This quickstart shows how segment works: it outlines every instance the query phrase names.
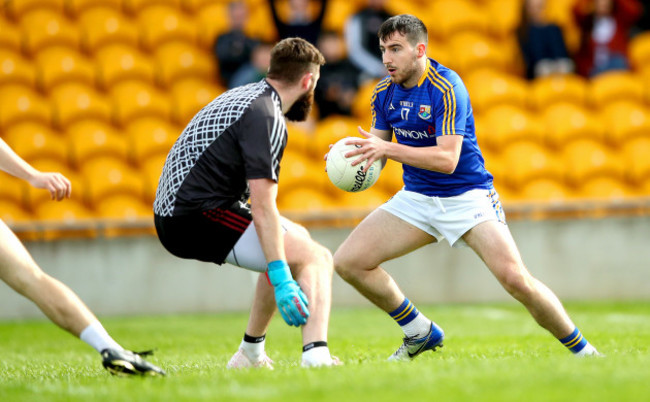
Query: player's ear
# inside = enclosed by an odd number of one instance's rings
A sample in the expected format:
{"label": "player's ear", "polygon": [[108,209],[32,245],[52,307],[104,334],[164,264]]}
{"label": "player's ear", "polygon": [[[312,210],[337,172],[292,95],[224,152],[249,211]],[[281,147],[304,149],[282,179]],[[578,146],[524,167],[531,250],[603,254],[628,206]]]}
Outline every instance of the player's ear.
{"label": "player's ear", "polygon": [[311,86],[311,85],[313,74],[312,72],[306,72],[301,79],[300,85],[303,90],[308,90]]}
{"label": "player's ear", "polygon": [[426,56],[426,45],[423,43],[419,43],[416,48],[417,48],[417,55],[418,57],[422,57]]}

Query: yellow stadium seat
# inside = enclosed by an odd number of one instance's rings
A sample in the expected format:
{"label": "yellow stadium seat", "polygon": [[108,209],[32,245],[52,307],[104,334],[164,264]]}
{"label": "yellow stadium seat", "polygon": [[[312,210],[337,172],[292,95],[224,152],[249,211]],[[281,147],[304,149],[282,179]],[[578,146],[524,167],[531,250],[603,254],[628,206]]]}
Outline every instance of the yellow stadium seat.
{"label": "yellow stadium seat", "polygon": [[130,80],[118,84],[111,89],[110,94],[112,105],[112,113],[114,122],[121,126],[125,126],[134,119],[146,116],[155,116],[164,119],[168,119],[170,115],[170,102],[168,96],[153,86],[143,82]]}
{"label": "yellow stadium seat", "polygon": [[549,147],[560,149],[565,144],[576,139],[583,138],[602,141],[604,134],[604,128],[599,122],[595,114],[588,109],[573,103],[557,103],[545,109],[542,115],[545,125],[545,141]]}
{"label": "yellow stadium seat", "polygon": [[282,211],[309,213],[317,213],[331,210],[337,206],[337,202],[327,194],[315,188],[310,187],[301,186],[279,192],[278,199],[278,208]]}
{"label": "yellow stadium seat", "polygon": [[626,162],[625,173],[629,182],[634,185],[639,185],[647,181],[650,177],[650,136],[646,137],[638,137],[625,142],[622,148],[622,156]]}
{"label": "yellow stadium seat", "polygon": [[144,184],[139,172],[128,165],[122,160],[110,157],[99,157],[88,161],[82,166],[80,171],[84,182],[84,198],[89,205],[94,206],[98,205],[100,201],[110,196],[125,194],[142,198],[144,195]]}
{"label": "yellow stadium seat", "polygon": [[59,228],[48,228],[39,233],[42,239],[47,240],[52,240],[66,238],[91,237],[95,237],[95,231],[90,228],[83,229],[74,226],[89,221],[93,216],[92,212],[81,203],[74,200],[66,200],[59,202],[49,202],[40,204],[34,212],[34,217],[39,220],[49,225],[56,224]]}
{"label": "yellow stadium seat", "polygon": [[486,13],[489,18],[490,23],[488,27],[489,31],[495,36],[499,38],[503,38],[514,35],[515,32],[520,23],[521,15],[521,0],[498,0],[496,1],[487,1],[486,7],[487,7]]}
{"label": "yellow stadium seat", "polygon": [[141,53],[136,47],[122,44],[113,44],[102,47],[96,54],[97,79],[100,86],[105,89],[109,90],[120,82],[127,80],[137,80],[152,84],[154,81],[154,65],[150,58]]}
{"label": "yellow stadium seat", "polygon": [[122,4],[122,0],[66,0],[66,9],[67,13],[73,16],[78,17],[87,11],[96,8],[101,8],[106,10],[110,10],[110,9],[118,11],[121,9]]}
{"label": "yellow stadium seat", "polygon": [[509,104],[521,107],[526,106],[529,98],[528,84],[524,79],[517,77],[488,70],[482,70],[471,74],[464,80],[470,95],[473,109],[479,113],[482,113],[490,108],[500,104]]}
{"label": "yellow stadium seat", "polygon": [[503,72],[515,71],[515,62],[513,58],[513,52],[509,50],[504,50],[504,47],[510,48],[513,47],[506,42],[493,40],[489,36],[471,32],[465,32],[458,35],[453,35],[448,41],[448,45],[454,57],[454,66],[458,73],[463,77],[475,70],[484,68],[491,69]]}
{"label": "yellow stadium seat", "polygon": [[0,129],[7,131],[11,125],[25,121],[37,122],[46,125],[51,124],[51,114],[49,106],[46,100],[40,95],[32,89],[21,85],[8,84],[0,87]]}
{"label": "yellow stadium seat", "polygon": [[[214,2],[206,5],[197,10],[195,16],[196,14],[197,24],[202,27],[198,32],[198,43],[204,48],[212,48],[217,37],[217,36],[229,30],[229,25],[228,18],[223,17],[228,15],[228,5],[224,2]],[[266,25],[273,26],[272,19],[266,21]],[[252,10],[248,9],[250,13]]]}
{"label": "yellow stadium seat", "polygon": [[512,105],[505,104],[492,107],[484,114],[485,119],[483,121],[486,125],[480,133],[481,143],[496,151],[502,149],[510,143],[520,140],[525,140],[540,143],[541,145],[544,133],[542,124],[537,117],[525,109]]}
{"label": "yellow stadium seat", "polygon": [[20,23],[23,41],[23,48],[28,54],[33,56],[37,54],[47,47],[54,46],[60,46],[69,47],[73,49],[79,49],[79,34],[73,21],[66,18],[60,13],[46,9],[36,9],[27,13],[21,18]]}
{"label": "yellow stadium seat", "polygon": [[[299,122],[291,122],[287,121],[288,140],[286,150],[303,154],[314,158],[318,158],[318,153],[316,149],[314,149],[313,144],[314,135],[312,133],[306,126],[307,123]],[[324,154],[322,152],[320,156],[321,158]]]}
{"label": "yellow stadium seat", "polygon": [[153,218],[153,207],[147,204],[140,198],[129,195],[117,195],[100,200],[96,207],[96,216],[102,218],[119,219],[129,221],[140,219]]}
{"label": "yellow stadium seat", "polygon": [[589,94],[589,99],[594,108],[599,109],[614,101],[623,100],[643,102],[644,94],[644,89],[641,84],[640,78],[628,71],[613,71],[601,74],[592,79],[590,83]]}
{"label": "yellow stadium seat", "polygon": [[198,12],[202,7],[216,3],[224,3],[220,1],[215,2],[214,0],[183,0],[181,3],[181,7],[190,14],[194,14]]}
{"label": "yellow stadium seat", "polygon": [[623,180],[623,165],[619,157],[601,142],[587,139],[577,139],[566,144],[561,151],[562,164],[567,182],[574,187],[578,187],[588,179],[595,177],[610,177],[616,180]]}
{"label": "yellow stadium seat", "polygon": [[377,181],[376,186],[384,190],[384,193],[393,194],[400,190],[403,186],[403,168],[401,163],[391,160],[387,160],[386,164],[383,168]]}
{"label": "yellow stadium seat", "polygon": [[180,125],[185,126],[199,110],[212,101],[216,97],[224,91],[224,89],[212,83],[208,83],[204,81],[190,78],[176,83],[171,87],[172,101],[172,117],[175,122]]}
{"label": "yellow stadium seat", "polygon": [[10,226],[14,224],[27,222],[31,220],[31,215],[18,203],[13,202],[8,200],[0,199],[0,220],[6,224]]}
{"label": "yellow stadium seat", "polygon": [[427,12],[421,14],[426,26],[430,28],[430,34],[444,40],[451,39],[455,36],[466,32],[470,32],[484,35],[488,32],[488,28],[492,23],[489,19],[490,15],[487,9],[482,5],[470,0],[456,0],[454,1],[440,1],[434,2],[427,8]]}
{"label": "yellow stadium seat", "polygon": [[263,1],[254,0],[249,8],[250,12],[250,17],[244,28],[244,32],[251,37],[258,38],[265,41],[270,42],[277,40],[277,32],[273,24],[268,22],[272,21],[272,15],[271,10],[267,2]]}
{"label": "yellow stadium seat", "polygon": [[527,201],[540,201],[552,203],[561,203],[573,198],[573,192],[564,186],[561,181],[553,178],[539,177],[522,184],[519,191],[520,198]]}
{"label": "yellow stadium seat", "polygon": [[64,9],[64,0],[5,0],[3,5],[8,16],[15,20],[19,20],[26,14],[31,11],[39,9],[47,9],[57,13],[62,13]]}
{"label": "yellow stadium seat", "polygon": [[562,172],[561,163],[556,156],[541,145],[535,142],[525,141],[518,141],[507,146],[501,153],[501,157],[504,168],[504,174],[503,179],[507,185],[515,189],[519,189],[528,181],[539,178],[544,178],[556,180],[562,180]]}
{"label": "yellow stadium seat", "polygon": [[307,186],[312,187],[318,191],[325,191],[327,179],[325,171],[325,165],[323,161],[318,161],[299,153],[291,152],[285,150],[282,160],[280,175],[278,183],[279,188],[279,192],[284,192],[296,187],[303,187]]}
{"label": "yellow stadium seat", "polygon": [[8,174],[9,173],[2,172],[0,175],[0,181],[2,184],[0,187],[0,201],[10,202],[18,204],[23,204],[27,190],[28,184],[23,180],[17,178]]}
{"label": "yellow stadium seat", "polygon": [[85,164],[89,160],[102,156],[107,156],[114,157],[118,159],[127,160],[130,150],[129,144],[124,136],[110,125],[105,122],[93,120],[83,120],[69,126],[66,136],[68,140],[69,148],[69,157],[72,165],[79,168]]}
{"label": "yellow stadium seat", "polygon": [[327,6],[327,10],[324,18],[323,25],[326,30],[334,31],[343,34],[345,25],[349,17],[357,11],[357,5],[355,2],[347,0],[330,0]]}
{"label": "yellow stadium seat", "polygon": [[16,153],[29,162],[41,158],[47,158],[66,162],[67,158],[67,148],[64,140],[47,126],[37,123],[28,122],[12,126],[4,135],[4,139],[7,143]]}
{"label": "yellow stadium seat", "polygon": [[138,30],[136,25],[122,15],[118,9],[104,8],[92,8],[83,12],[79,18],[82,46],[87,53],[94,53],[104,46],[112,44],[120,44],[130,46],[137,46],[138,42]]}
{"label": "yellow stadium seat", "polygon": [[105,99],[105,95],[99,93],[91,86],[78,83],[67,83],[57,86],[51,93],[50,98],[53,105],[54,117],[55,124],[61,129],[65,129],[71,124],[79,120],[86,119],[95,119],[107,122],[110,121],[111,106]]}
{"label": "yellow stadium seat", "polygon": [[203,80],[209,83],[215,82],[216,76],[216,72],[214,56],[205,51],[198,48],[192,44],[181,42],[173,42],[162,45],[158,48],[155,54],[156,68],[156,75],[158,84],[164,87],[168,88],[181,79],[192,78]]}
{"label": "yellow stadium seat", "polygon": [[40,52],[36,56],[37,80],[39,89],[46,93],[51,91],[56,86],[68,82],[76,82],[91,86],[94,84],[94,69],[92,63],[80,54],[71,49],[63,47],[49,47]]}
{"label": "yellow stadium seat", "polygon": [[371,119],[371,99],[375,88],[379,81],[377,80],[370,80],[360,86],[354,98],[352,106],[352,113],[358,120],[360,125],[366,129],[370,129]]}
{"label": "yellow stadium seat", "polygon": [[157,188],[165,161],[168,154],[164,153],[159,154],[151,155],[142,163],[140,169],[142,172],[145,188],[145,198],[149,203],[153,203],[156,193]]}
{"label": "yellow stadium seat", "polygon": [[14,24],[9,21],[0,15],[0,26],[3,28],[0,31],[0,48],[4,48],[16,52],[21,52],[21,34],[19,28]]}
{"label": "yellow stadium seat", "polygon": [[592,199],[616,201],[620,201],[628,197],[635,195],[633,190],[628,187],[624,182],[611,177],[601,176],[589,178],[582,183],[581,184],[576,191],[576,193],[579,197]]}
{"label": "yellow stadium seat", "polygon": [[176,9],[180,8],[181,3],[185,3],[185,0],[122,0],[123,6],[126,12],[130,14],[135,15],[150,7],[155,6],[167,6],[171,8]]}
{"label": "yellow stadium seat", "polygon": [[603,126],[607,127],[605,137],[608,142],[614,146],[617,147],[627,142],[634,137],[643,137],[650,138],[650,108],[637,102],[622,100],[605,105],[601,110],[601,113],[604,117]]}
{"label": "yellow stadium seat", "polygon": [[588,90],[588,83],[586,79],[574,74],[568,74],[564,75],[554,75],[535,79],[532,83],[531,88],[531,104],[537,111],[543,111],[556,103],[562,103],[567,102],[576,104],[582,106],[586,105]]}
{"label": "yellow stadium seat", "polygon": [[337,203],[339,207],[353,210],[366,211],[371,210],[376,208],[388,200],[393,194],[389,193],[378,187],[373,186],[363,191],[356,193],[345,192],[339,189],[339,194],[337,198]]}
{"label": "yellow stadium seat", "polygon": [[143,9],[139,12],[137,18],[141,45],[148,50],[152,51],[162,44],[171,41],[182,41],[190,43],[195,43],[197,39],[197,24],[179,10],[175,8],[163,5],[154,5]]}
{"label": "yellow stadium seat", "polygon": [[640,70],[646,68],[650,63],[650,32],[646,31],[635,36],[631,41],[629,45],[628,52],[629,57],[632,67],[636,70]]}
{"label": "yellow stadium seat", "polygon": [[[317,124],[315,133],[314,144],[316,150],[321,150],[323,155],[328,152],[330,144],[334,144],[339,140],[346,137],[361,137],[357,128],[360,123],[356,118],[332,115],[322,120]],[[370,127],[363,127],[367,130]]]}
{"label": "yellow stadium seat", "polygon": [[32,64],[24,58],[16,51],[4,48],[0,48],[0,86],[7,84],[19,84],[34,88],[36,75]]}
{"label": "yellow stadium seat", "polygon": [[144,163],[150,156],[163,154],[166,155],[182,132],[182,128],[175,126],[164,120],[146,117],[134,121],[128,124],[126,128],[126,136],[128,140],[129,153],[131,159],[135,164],[140,165]]}

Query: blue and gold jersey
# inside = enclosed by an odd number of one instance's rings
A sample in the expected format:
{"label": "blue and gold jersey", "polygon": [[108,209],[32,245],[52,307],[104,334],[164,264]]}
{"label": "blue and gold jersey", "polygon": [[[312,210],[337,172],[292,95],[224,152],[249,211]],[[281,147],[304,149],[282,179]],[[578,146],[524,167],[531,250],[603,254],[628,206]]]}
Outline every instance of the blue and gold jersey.
{"label": "blue and gold jersey", "polygon": [[436,146],[436,137],[444,135],[463,135],[463,142],[459,162],[453,174],[444,174],[403,164],[403,178],[406,190],[416,192],[430,196],[446,197],[455,196],[473,189],[491,189],[493,177],[484,167],[484,160],[476,140],[473,114],[468,93],[458,74],[432,59],[428,59],[427,67],[417,86],[408,89],[391,82],[390,76],[385,77],[375,88],[371,99],[372,127],[381,130],[392,130],[398,143],[410,146],[421,147]]}

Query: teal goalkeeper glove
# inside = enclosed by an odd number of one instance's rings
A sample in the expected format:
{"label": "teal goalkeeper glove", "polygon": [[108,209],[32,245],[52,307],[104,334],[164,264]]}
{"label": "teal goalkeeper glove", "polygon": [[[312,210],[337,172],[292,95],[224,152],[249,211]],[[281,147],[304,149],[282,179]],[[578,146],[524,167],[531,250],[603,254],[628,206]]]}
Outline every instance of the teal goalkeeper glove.
{"label": "teal goalkeeper glove", "polygon": [[274,286],[276,303],[283,318],[288,325],[296,326],[305,325],[309,316],[309,312],[307,308],[308,302],[306,296],[297,283],[292,277],[287,263],[282,260],[277,260],[269,263],[267,272],[270,282]]}

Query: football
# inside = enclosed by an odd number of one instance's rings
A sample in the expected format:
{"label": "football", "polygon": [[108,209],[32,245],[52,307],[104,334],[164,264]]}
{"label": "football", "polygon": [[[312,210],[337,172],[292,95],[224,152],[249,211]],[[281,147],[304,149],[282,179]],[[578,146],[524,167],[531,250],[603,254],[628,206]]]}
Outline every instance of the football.
{"label": "football", "polygon": [[381,169],[381,161],[377,160],[371,165],[367,172],[362,172],[367,163],[365,161],[353,167],[351,164],[359,155],[347,158],[344,155],[359,146],[344,144],[348,140],[356,138],[354,137],[347,137],[340,140],[333,145],[328,154],[326,162],[326,168],[329,179],[335,186],[342,190],[349,192],[357,192],[365,190],[372,186],[378,179]]}

